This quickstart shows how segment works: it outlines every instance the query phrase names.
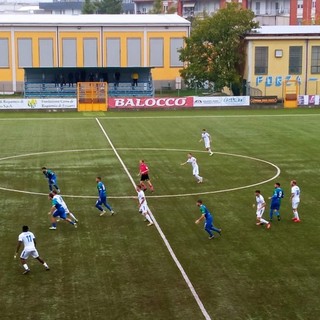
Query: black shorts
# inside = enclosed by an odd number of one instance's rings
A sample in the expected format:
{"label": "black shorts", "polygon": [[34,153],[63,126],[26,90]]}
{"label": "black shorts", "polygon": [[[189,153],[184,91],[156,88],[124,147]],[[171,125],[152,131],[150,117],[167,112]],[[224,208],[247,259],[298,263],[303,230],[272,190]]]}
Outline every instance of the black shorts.
{"label": "black shorts", "polygon": [[149,181],[150,179],[149,180],[149,175],[147,174],[142,174],[140,180],[141,181]]}

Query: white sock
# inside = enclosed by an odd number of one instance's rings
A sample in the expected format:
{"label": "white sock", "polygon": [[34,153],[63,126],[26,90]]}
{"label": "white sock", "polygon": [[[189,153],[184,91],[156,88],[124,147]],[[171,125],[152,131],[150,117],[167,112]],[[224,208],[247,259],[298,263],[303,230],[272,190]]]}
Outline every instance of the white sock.
{"label": "white sock", "polygon": [[268,224],[269,222],[262,218],[260,219],[260,223],[264,224]]}
{"label": "white sock", "polygon": [[75,215],[74,217],[73,213],[69,212],[69,216],[70,215],[72,219],[76,220]]}
{"label": "white sock", "polygon": [[195,177],[197,180],[201,180],[203,178],[198,175],[195,175]]}
{"label": "white sock", "polygon": [[208,152],[211,153],[212,153],[211,149],[209,148]]}
{"label": "white sock", "polygon": [[149,223],[153,223],[153,222],[149,214],[147,212],[145,216]]}
{"label": "white sock", "polygon": [[30,269],[29,268],[27,264],[23,264],[24,269],[26,270]]}
{"label": "white sock", "polygon": [[297,210],[294,214],[296,219],[300,220],[299,217],[298,211]]}

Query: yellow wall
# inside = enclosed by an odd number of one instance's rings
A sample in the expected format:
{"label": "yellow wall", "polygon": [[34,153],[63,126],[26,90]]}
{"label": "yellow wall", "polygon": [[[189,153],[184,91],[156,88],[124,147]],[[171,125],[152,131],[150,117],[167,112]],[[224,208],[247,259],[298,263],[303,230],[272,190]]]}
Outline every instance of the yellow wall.
{"label": "yellow wall", "polygon": [[18,39],[31,39],[32,41],[32,66],[35,67],[39,67],[39,39],[52,39],[53,41],[53,50],[54,64],[56,67],[57,63],[56,59],[58,58],[55,56],[56,49],[55,32],[34,32],[32,31],[26,32],[20,31],[22,32],[15,32],[15,40],[14,38],[16,51],[15,54],[15,59],[17,71],[16,72],[17,77],[17,81],[23,81],[24,79],[24,70],[23,68],[19,68],[18,59]]}
{"label": "yellow wall", "polygon": [[[8,68],[0,68],[0,81],[12,81],[12,70],[10,67]],[[0,38],[4,38],[8,39],[9,53],[9,66],[11,66],[12,64],[10,51],[11,45],[11,36],[10,32],[1,32],[0,30]]]}
{"label": "yellow wall", "polygon": [[[291,80],[296,80],[300,83],[299,88],[299,94],[304,95],[320,94],[320,74],[311,74],[311,46],[320,46],[320,40],[312,39],[308,40],[304,39],[282,39],[279,35],[278,40],[269,39],[249,40],[248,48],[249,52],[248,51],[247,72],[248,70],[247,78],[250,83],[251,87],[257,88],[261,90],[263,95],[276,95],[279,97],[283,97],[283,83],[286,79]],[[301,74],[289,74],[289,50],[290,46],[302,46],[302,67]],[[268,47],[268,70],[267,74],[261,75],[255,74],[255,47]],[[282,50],[282,58],[276,58],[275,56],[275,50]],[[315,79],[319,79],[318,83]]]}
{"label": "yellow wall", "polygon": [[63,39],[67,39],[69,38],[76,39],[77,47],[77,67],[83,67],[84,63],[83,48],[83,42],[85,38],[93,38],[97,39],[97,51],[98,57],[97,55],[98,66],[99,64],[100,59],[101,53],[100,55],[101,50],[100,45],[100,36],[99,32],[90,32],[86,31],[74,32],[68,32],[60,31],[59,34],[59,47],[60,53],[59,51],[60,59],[60,66],[63,66],[62,43]]}

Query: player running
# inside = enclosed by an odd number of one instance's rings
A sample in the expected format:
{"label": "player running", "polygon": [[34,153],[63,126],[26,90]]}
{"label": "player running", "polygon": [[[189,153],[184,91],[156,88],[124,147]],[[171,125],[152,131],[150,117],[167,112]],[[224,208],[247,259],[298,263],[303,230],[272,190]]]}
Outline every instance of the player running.
{"label": "player running", "polygon": [[201,138],[199,141],[199,142],[203,141],[205,145],[206,150],[208,151],[210,156],[214,155],[213,154],[212,150],[211,149],[211,144],[212,140],[211,135],[205,130],[207,129],[203,129],[202,131]]}
{"label": "player running", "polygon": [[301,222],[298,212],[298,208],[300,201],[300,189],[297,184],[296,180],[292,180],[290,184],[291,184],[291,197],[290,199],[292,203],[292,207],[294,218],[293,216],[292,220],[297,223]]}
{"label": "player running", "polygon": [[145,186],[144,182],[147,182],[152,193],[154,190],[153,186],[149,177],[149,169],[147,165],[144,161],[145,160],[140,160],[139,165],[139,170],[138,177],[140,174],[140,186],[142,187],[143,191],[146,191],[147,189],[146,184]]}
{"label": "player running", "polygon": [[56,192],[60,193],[60,190],[57,184],[57,178],[55,173],[51,170],[46,168],[47,167],[42,167],[42,171],[45,176],[48,180],[49,187],[50,191],[53,191],[53,187],[58,191]]}
{"label": "player running", "polygon": [[210,240],[214,239],[214,235],[213,235],[212,231],[218,232],[220,236],[222,231],[222,230],[215,227],[214,228],[213,221],[213,217],[207,208],[202,202],[202,200],[198,200],[196,204],[200,209],[200,211],[202,214],[199,219],[196,220],[195,223],[198,224],[203,220],[205,220],[204,227],[205,231],[209,234],[209,238]]}
{"label": "player running", "polygon": [[22,232],[18,237],[18,242],[16,250],[16,254],[15,252],[14,257],[15,260],[19,252],[21,244],[23,244],[24,248],[20,256],[20,260],[24,270],[23,274],[27,275],[30,271],[26,261],[30,255],[34,258],[38,260],[41,264],[43,264],[46,270],[50,270],[48,264],[41,258],[40,257],[36,248],[36,243],[34,233],[30,232],[28,226],[23,226],[22,228]]}
{"label": "player running", "polygon": [[199,167],[197,163],[197,159],[190,153],[188,153],[187,156],[188,158],[186,162],[180,164],[182,165],[182,166],[188,163],[190,163],[192,165],[193,171],[193,175],[197,181],[197,183],[202,183],[204,178],[199,175]]}
{"label": "player running", "polygon": [[77,223],[72,221],[71,219],[67,218],[65,210],[62,205],[58,202],[57,198],[54,198],[54,194],[53,193],[49,193],[49,200],[53,201],[52,202],[52,206],[48,214],[49,215],[51,216],[51,227],[48,229],[52,230],[56,230],[57,228],[57,224],[56,226],[57,221],[57,217],[59,217],[64,220],[68,222],[76,228],[77,228]]}
{"label": "player running", "polygon": [[141,185],[137,185],[136,188],[137,193],[138,193],[139,211],[146,219],[149,222],[147,226],[151,226],[154,225],[154,224],[149,214],[149,210],[146,198],[143,190]]}
{"label": "player running", "polygon": [[66,204],[61,195],[58,195],[56,190],[53,190],[52,192],[54,196],[53,199],[55,199],[61,204],[65,211],[67,216],[69,215],[74,221],[74,222],[78,223],[78,220],[74,215],[68,208]]}
{"label": "player running", "polygon": [[274,212],[276,215],[279,222],[281,220],[280,213],[281,200],[284,196],[284,194],[283,190],[280,186],[280,183],[275,183],[274,187],[274,192],[271,198],[270,196],[269,199],[271,199],[270,212],[270,220],[268,221],[272,222],[273,214]]}
{"label": "player running", "polygon": [[102,183],[101,178],[102,177],[96,177],[97,186],[99,197],[97,201],[96,202],[95,206],[100,212],[101,210],[100,216],[102,216],[107,212],[103,209],[102,204],[111,212],[111,215],[114,215],[115,213],[111,207],[107,202],[107,197],[106,188],[104,184]]}
{"label": "player running", "polygon": [[[255,192],[256,200],[256,204],[257,208],[256,213],[257,221],[256,225],[261,225],[266,224],[267,229],[269,229],[271,226],[270,222],[269,222],[262,217],[265,210],[266,204],[264,198],[261,194],[260,190],[256,190]],[[255,204],[253,204],[253,207],[255,207]]]}

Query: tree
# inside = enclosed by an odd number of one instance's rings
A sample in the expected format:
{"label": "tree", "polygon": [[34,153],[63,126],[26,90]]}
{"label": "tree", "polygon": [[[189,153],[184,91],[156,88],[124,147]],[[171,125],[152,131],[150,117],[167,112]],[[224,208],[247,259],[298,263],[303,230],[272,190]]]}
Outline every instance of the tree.
{"label": "tree", "polygon": [[122,0],[99,0],[94,3],[96,8],[97,8],[97,13],[100,14],[118,14],[122,13]]}
{"label": "tree", "polygon": [[244,71],[245,55],[245,44],[244,39],[245,35],[253,29],[259,27],[258,23],[254,22],[254,14],[251,10],[243,9],[236,3],[228,3],[227,6],[211,16],[206,16],[202,19],[198,18],[194,20],[190,38],[185,38],[186,46],[180,50],[180,60],[186,63],[186,67],[180,72],[187,85],[193,87],[197,86],[200,87],[207,81],[214,84],[216,90],[220,90],[224,87],[231,87],[235,90],[241,86]]}
{"label": "tree", "polygon": [[153,4],[153,8],[151,9],[149,13],[154,14],[159,14],[163,13],[163,11],[162,0],[154,0]]}
{"label": "tree", "polygon": [[96,12],[96,8],[94,4],[94,3],[91,2],[91,0],[85,0],[85,2],[82,10],[82,14],[94,14]]}

